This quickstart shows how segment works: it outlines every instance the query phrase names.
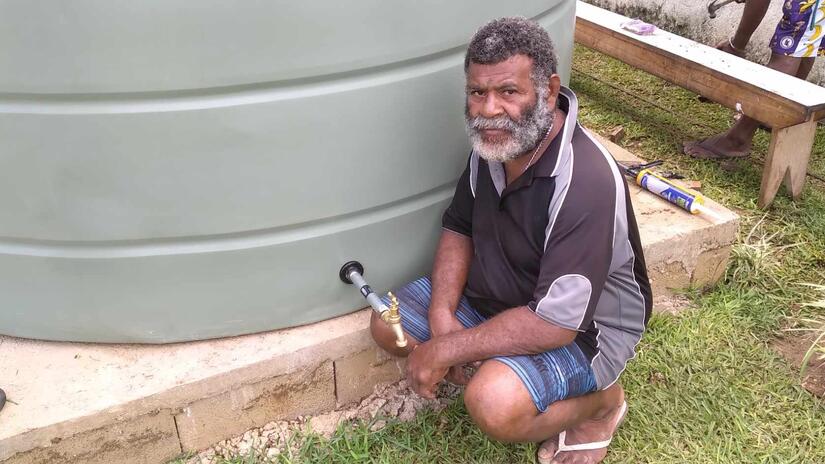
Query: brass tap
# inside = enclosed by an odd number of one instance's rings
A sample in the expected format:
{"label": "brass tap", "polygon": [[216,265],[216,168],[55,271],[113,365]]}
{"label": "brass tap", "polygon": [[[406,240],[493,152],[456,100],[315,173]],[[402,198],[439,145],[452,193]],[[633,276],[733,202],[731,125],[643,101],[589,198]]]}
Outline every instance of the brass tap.
{"label": "brass tap", "polygon": [[399,303],[397,297],[390,292],[387,292],[391,302],[389,309],[381,314],[381,319],[389,326],[396,336],[396,345],[399,347],[406,347],[408,343],[402,328],[401,322],[401,318],[399,310]]}

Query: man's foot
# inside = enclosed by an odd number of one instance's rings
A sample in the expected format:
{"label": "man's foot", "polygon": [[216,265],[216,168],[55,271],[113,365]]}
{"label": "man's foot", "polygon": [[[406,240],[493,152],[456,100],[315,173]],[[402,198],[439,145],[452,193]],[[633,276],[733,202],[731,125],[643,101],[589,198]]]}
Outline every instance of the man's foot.
{"label": "man's foot", "polygon": [[[623,400],[620,405],[610,410],[603,416],[586,421],[572,429],[565,431],[562,435],[564,443],[558,438],[553,446],[546,442],[542,444],[542,448],[547,444],[546,451],[555,454],[549,464],[598,464],[607,456],[607,446],[626,415],[627,405]],[[597,448],[595,449],[574,449],[576,448]],[[563,447],[558,451],[560,445]]]}
{"label": "man's foot", "polygon": [[742,143],[734,141],[725,134],[721,134],[703,140],[687,142],[683,143],[683,153],[698,159],[718,159],[741,158],[749,156],[750,152],[750,144]]}

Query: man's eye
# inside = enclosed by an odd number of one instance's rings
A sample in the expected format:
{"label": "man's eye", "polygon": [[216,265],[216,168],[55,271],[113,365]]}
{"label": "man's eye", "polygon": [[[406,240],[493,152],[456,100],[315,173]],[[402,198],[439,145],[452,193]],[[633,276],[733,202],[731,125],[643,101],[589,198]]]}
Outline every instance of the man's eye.
{"label": "man's eye", "polygon": [[512,89],[507,89],[502,91],[502,93],[506,95],[514,95],[517,93],[516,90]]}
{"label": "man's eye", "polygon": [[479,90],[470,90],[469,93],[469,95],[474,96],[483,96],[483,92]]}

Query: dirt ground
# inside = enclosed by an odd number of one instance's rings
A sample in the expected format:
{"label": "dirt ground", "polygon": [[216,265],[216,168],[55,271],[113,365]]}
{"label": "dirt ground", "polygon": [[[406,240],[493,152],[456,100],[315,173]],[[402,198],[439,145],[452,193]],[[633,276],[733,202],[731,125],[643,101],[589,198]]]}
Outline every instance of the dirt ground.
{"label": "dirt ground", "polygon": [[[777,351],[799,372],[803,358],[814,340],[813,335],[800,336],[796,335],[791,335],[778,339],[772,343],[773,348]],[[825,398],[825,361],[817,360],[815,353],[811,359],[801,384],[807,390],[813,394],[821,398]]]}

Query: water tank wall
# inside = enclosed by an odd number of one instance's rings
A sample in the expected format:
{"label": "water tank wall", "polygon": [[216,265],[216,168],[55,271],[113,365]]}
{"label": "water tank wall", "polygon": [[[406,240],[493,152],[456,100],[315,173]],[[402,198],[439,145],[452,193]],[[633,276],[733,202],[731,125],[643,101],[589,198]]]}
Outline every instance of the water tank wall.
{"label": "water tank wall", "polygon": [[428,271],[443,212],[466,160],[468,145],[463,128],[463,56],[467,40],[481,24],[495,17],[514,14],[536,18],[555,38],[562,77],[568,78],[571,60],[575,2],[571,0],[499,1],[371,1],[331,2],[182,0],[35,2],[24,0],[0,0],[0,223],[0,334],[55,340],[162,343],[251,333],[307,323],[345,314],[365,305],[355,289],[338,281],[338,269],[346,260],[359,259],[366,267],[366,276],[376,290],[387,290]]}

